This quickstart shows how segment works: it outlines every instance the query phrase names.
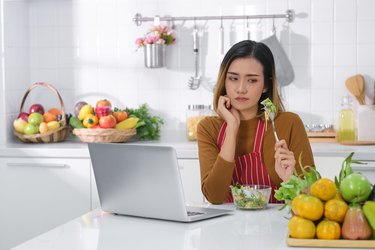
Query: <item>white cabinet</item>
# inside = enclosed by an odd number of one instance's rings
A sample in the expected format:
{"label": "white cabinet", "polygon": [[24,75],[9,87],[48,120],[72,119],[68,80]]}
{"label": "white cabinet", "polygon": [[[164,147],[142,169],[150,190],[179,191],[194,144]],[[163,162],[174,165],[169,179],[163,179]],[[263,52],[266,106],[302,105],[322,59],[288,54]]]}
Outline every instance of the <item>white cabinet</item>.
{"label": "white cabinet", "polygon": [[81,215],[91,210],[90,163],[90,159],[48,158],[6,158],[0,158],[0,233],[1,237],[0,244],[0,250],[7,249],[38,235]]}
{"label": "white cabinet", "polygon": [[180,159],[178,160],[180,171],[180,173],[184,190],[185,198],[186,202],[190,204],[192,204],[195,202],[202,202],[203,200],[203,195],[201,191],[200,170],[199,160],[197,159]]}
{"label": "white cabinet", "polygon": [[342,163],[343,162],[345,158],[343,157],[314,157],[314,160],[316,168],[320,173],[323,178],[328,178],[334,181],[334,177],[339,175],[341,169]]}
{"label": "white cabinet", "polygon": [[360,161],[366,164],[352,164],[352,168],[354,172],[360,172],[367,177],[369,181],[373,184],[375,184],[375,161]]}

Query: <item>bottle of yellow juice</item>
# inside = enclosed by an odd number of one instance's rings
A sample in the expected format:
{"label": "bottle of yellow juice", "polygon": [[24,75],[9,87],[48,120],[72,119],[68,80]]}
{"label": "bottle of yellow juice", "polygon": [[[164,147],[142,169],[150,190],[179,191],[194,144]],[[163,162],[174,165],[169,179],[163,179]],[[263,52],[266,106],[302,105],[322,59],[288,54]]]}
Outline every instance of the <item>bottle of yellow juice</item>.
{"label": "bottle of yellow juice", "polygon": [[339,142],[346,141],[355,141],[356,139],[356,131],[355,120],[355,116],[352,105],[352,100],[350,96],[344,96],[343,98],[342,96],[341,104],[342,108],[339,114],[339,123],[338,140]]}

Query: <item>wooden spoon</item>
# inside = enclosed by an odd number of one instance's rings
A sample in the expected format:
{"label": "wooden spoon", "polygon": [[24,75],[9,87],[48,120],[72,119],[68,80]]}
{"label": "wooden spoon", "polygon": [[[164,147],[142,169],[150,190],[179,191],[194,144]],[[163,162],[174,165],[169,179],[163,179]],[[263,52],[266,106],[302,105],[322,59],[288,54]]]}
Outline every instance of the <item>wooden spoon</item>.
{"label": "wooden spoon", "polygon": [[358,74],[351,77],[350,77],[346,80],[345,84],[350,93],[354,95],[358,101],[360,105],[365,105],[365,83],[364,78],[362,75]]}

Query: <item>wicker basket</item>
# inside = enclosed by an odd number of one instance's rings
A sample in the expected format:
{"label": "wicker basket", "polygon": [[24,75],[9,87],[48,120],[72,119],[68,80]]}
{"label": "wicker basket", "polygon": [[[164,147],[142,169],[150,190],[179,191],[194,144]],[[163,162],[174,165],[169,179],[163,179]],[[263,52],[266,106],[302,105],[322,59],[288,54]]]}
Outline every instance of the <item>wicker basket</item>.
{"label": "wicker basket", "polygon": [[14,135],[23,142],[39,143],[43,143],[60,142],[65,140],[69,135],[70,130],[66,120],[64,103],[59,93],[55,87],[50,84],[43,82],[38,82],[31,85],[24,95],[22,101],[20,108],[20,113],[23,112],[23,107],[26,99],[31,90],[37,87],[45,87],[49,89],[55,93],[59,99],[61,107],[61,112],[62,118],[60,122],[60,128],[53,130],[47,132],[42,134],[37,134],[27,135],[14,131]]}
{"label": "wicker basket", "polygon": [[101,128],[89,129],[81,128],[83,129],[77,129],[77,128],[73,130],[73,134],[79,137],[79,139],[83,142],[114,142],[112,143],[119,142],[125,142],[127,141],[135,135],[136,135],[136,129],[128,129],[124,130],[120,129],[105,129]]}

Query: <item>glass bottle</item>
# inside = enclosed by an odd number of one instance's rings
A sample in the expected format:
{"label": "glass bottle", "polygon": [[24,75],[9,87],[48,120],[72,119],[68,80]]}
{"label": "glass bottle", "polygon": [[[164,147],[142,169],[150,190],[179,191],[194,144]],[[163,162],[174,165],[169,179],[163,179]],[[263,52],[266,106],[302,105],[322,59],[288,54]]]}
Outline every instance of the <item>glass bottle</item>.
{"label": "glass bottle", "polygon": [[197,139],[196,136],[198,123],[206,116],[211,115],[213,115],[213,111],[211,107],[212,106],[207,106],[199,104],[200,105],[188,105],[187,115],[186,119],[187,139],[193,141]]}
{"label": "glass bottle", "polygon": [[355,116],[352,105],[352,100],[350,96],[343,96],[341,100],[341,110],[339,114],[339,123],[338,140],[339,142],[346,141],[355,141],[356,139],[356,131],[355,120]]}

